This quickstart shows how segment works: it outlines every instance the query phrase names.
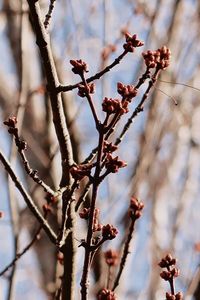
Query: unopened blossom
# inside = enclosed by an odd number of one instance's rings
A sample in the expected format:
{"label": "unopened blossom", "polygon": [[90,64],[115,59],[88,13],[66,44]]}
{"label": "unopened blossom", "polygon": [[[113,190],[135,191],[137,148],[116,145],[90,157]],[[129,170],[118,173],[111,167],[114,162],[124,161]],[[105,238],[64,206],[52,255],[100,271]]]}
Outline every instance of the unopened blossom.
{"label": "unopened blossom", "polygon": [[112,266],[113,266],[117,265],[119,257],[119,255],[117,251],[110,249],[108,250],[104,253],[105,260],[107,264],[107,265]]}
{"label": "unopened blossom", "polygon": [[108,289],[105,288],[101,290],[98,295],[98,300],[117,300],[116,296],[114,292]]}
{"label": "unopened blossom", "polygon": [[118,92],[123,98],[128,100],[129,101],[136,96],[138,91],[135,87],[134,85],[126,85],[120,82],[118,82],[117,85],[117,90]]}
{"label": "unopened blossom", "polygon": [[113,225],[107,224],[106,226],[105,224],[102,228],[102,237],[106,240],[111,240],[115,238],[117,236],[118,232],[118,231]]}
{"label": "unopened blossom", "polygon": [[125,33],[125,36],[126,42],[123,46],[124,49],[128,52],[134,52],[135,48],[140,47],[144,45],[144,42],[139,40],[136,34],[132,35],[128,33]]}
{"label": "unopened blossom", "polygon": [[80,59],[81,60],[70,60],[70,64],[74,67],[72,69],[73,73],[81,75],[86,72],[88,72],[88,68],[86,63]]}
{"label": "unopened blossom", "polygon": [[107,154],[105,165],[106,169],[107,167],[108,172],[113,173],[115,173],[119,171],[119,168],[122,168],[127,166],[127,163],[121,160],[120,161],[117,155],[114,159],[111,154]]}

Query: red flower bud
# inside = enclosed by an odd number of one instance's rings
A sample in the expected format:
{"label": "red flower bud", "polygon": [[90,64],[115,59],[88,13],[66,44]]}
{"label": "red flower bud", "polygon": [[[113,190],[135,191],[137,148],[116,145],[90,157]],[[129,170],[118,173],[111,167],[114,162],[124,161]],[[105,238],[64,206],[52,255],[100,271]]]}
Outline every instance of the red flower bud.
{"label": "red flower bud", "polygon": [[17,123],[17,119],[14,115],[12,118],[11,116],[8,120],[3,122],[6,126],[13,128],[15,128],[15,126]]}
{"label": "red flower bud", "polygon": [[112,226],[114,225],[106,224],[108,225],[104,225],[102,228],[102,235],[105,240],[110,240],[114,239],[117,235],[118,234],[118,230],[114,227]]}
{"label": "red flower bud", "polygon": [[117,265],[119,256],[118,252],[111,249],[110,249],[104,253],[104,255],[107,265],[112,266],[113,266]]}
{"label": "red flower bud", "polygon": [[116,296],[114,292],[105,288],[101,290],[98,295],[98,300],[117,300]]}
{"label": "red flower bud", "polygon": [[85,62],[80,59],[81,60],[70,60],[71,65],[73,66],[72,71],[76,74],[82,75],[83,73],[88,72],[87,65]]}

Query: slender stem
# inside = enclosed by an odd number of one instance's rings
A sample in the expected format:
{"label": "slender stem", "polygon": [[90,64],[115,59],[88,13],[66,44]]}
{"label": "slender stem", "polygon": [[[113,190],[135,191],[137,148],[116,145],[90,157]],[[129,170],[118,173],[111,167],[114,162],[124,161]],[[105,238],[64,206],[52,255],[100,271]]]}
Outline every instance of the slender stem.
{"label": "slender stem", "polygon": [[49,9],[48,7],[48,12],[45,17],[44,25],[46,29],[48,29],[51,17],[52,17],[52,13],[54,8],[55,2],[57,0],[50,0]]}
{"label": "slender stem", "polygon": [[174,279],[173,278],[170,280],[169,281],[171,292],[172,295],[175,295],[175,290],[174,283]]}
{"label": "slender stem", "polygon": [[143,107],[144,103],[148,97],[150,91],[154,85],[155,81],[156,81],[160,70],[156,69],[156,70],[151,79],[149,82],[149,84],[141,100],[133,112],[131,116],[128,120],[124,126],[124,127],[121,133],[117,139],[116,138],[115,145],[119,145],[121,142],[126,133],[130,127],[130,126],[133,122],[134,118],[141,112],[143,111]]}
{"label": "slender stem", "polygon": [[55,192],[42,180],[41,180],[37,174],[37,170],[34,170],[32,169],[26,156],[24,150],[21,149],[20,145],[21,141],[18,132],[20,130],[17,130],[13,132],[13,134],[15,138],[15,143],[18,149],[18,153],[20,154],[24,168],[27,174],[39,185],[44,189],[44,191],[48,193],[53,196],[55,195]]}
{"label": "slender stem", "polygon": [[121,277],[122,273],[126,263],[127,257],[129,253],[130,243],[132,239],[133,232],[134,230],[135,220],[131,220],[131,224],[130,225],[128,234],[127,239],[124,246],[123,252],[120,263],[119,270],[115,279],[114,284],[112,290],[114,291],[119,284],[119,281]]}
{"label": "slender stem", "polygon": [[0,159],[6,170],[15,184],[19,191],[23,197],[27,205],[33,214],[37,219],[46,233],[50,239],[55,245],[56,242],[56,235],[52,229],[49,224],[42,215],[35,204],[32,199],[29,195],[25,189],[22,184],[17,177],[10,164],[6,158],[0,150]]}
{"label": "slender stem", "polygon": [[34,236],[30,242],[22,251],[17,253],[14,259],[0,272],[0,276],[1,276],[10,268],[15,265],[18,260],[32,247],[35,242],[36,241],[38,240],[38,236],[40,233],[42,229],[42,226],[40,226],[36,232]]}
{"label": "slender stem", "polygon": [[101,161],[104,138],[103,128],[102,127],[99,133],[99,137],[98,150],[96,167],[93,182],[92,198],[91,202],[88,229],[87,237],[86,241],[87,247],[85,247],[85,256],[83,270],[81,281],[81,292],[82,300],[86,300],[87,299],[88,289],[88,276],[90,263],[91,255],[91,248],[90,250],[93,231],[94,214],[97,195],[99,184],[99,178],[101,170],[101,164],[100,166]]}
{"label": "slender stem", "polygon": [[75,207],[75,211],[77,212],[81,204],[84,202],[87,195],[89,191],[92,184],[89,180],[85,186],[84,190],[82,194],[79,198],[77,202]]}
{"label": "slender stem", "polygon": [[[114,67],[118,64],[120,63],[120,62],[123,58],[128,52],[125,49],[111,64],[107,66],[101,71],[90,77],[86,79],[86,82],[89,83],[100,78],[106,73],[108,72]],[[66,92],[72,90],[76,88],[78,88],[79,84],[83,84],[83,82],[79,82],[79,83],[72,85],[67,85],[69,86],[59,85],[61,86],[57,87],[57,91],[58,93],[62,92]]]}
{"label": "slender stem", "polygon": [[108,269],[107,282],[107,289],[109,289],[111,278],[111,267],[112,266],[108,265]]}
{"label": "slender stem", "polygon": [[[86,93],[86,95],[87,99],[91,109],[96,126],[96,129],[99,130],[99,128],[100,122],[98,117],[94,106],[93,101],[89,92]],[[82,73],[81,78],[87,90],[88,91],[89,91],[88,83],[87,82],[84,76],[84,73],[83,75]]]}

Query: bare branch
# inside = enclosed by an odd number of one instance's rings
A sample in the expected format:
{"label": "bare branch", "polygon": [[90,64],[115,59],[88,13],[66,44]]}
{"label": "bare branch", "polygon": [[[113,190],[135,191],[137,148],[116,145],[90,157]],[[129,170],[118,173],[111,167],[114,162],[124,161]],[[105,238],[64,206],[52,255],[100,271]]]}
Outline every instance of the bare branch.
{"label": "bare branch", "polygon": [[47,79],[47,86],[50,98],[53,116],[53,120],[59,144],[61,152],[62,162],[62,177],[60,185],[61,187],[69,184],[70,180],[69,168],[73,163],[73,159],[72,148],[69,134],[68,129],[66,126],[61,96],[57,94],[57,89],[59,85],[59,82],[53,58],[52,53],[50,46],[50,41],[43,24],[40,11],[40,7],[38,1],[34,1],[28,0],[28,2],[33,21],[34,27],[35,27],[36,41],[39,48],[40,52],[42,58]]}
{"label": "bare branch", "polygon": [[52,14],[56,0],[50,0],[50,2],[48,12],[45,17],[44,25],[47,30],[50,24],[50,20],[52,16]]}
{"label": "bare branch", "polygon": [[0,276],[4,275],[5,272],[9,270],[12,266],[14,266],[19,259],[32,247],[35,242],[36,241],[38,240],[38,236],[40,233],[42,229],[42,226],[40,226],[32,239],[29,243],[22,251],[17,253],[14,259],[0,272]]}
{"label": "bare branch", "polygon": [[27,205],[33,214],[37,219],[48,236],[51,241],[55,244],[56,244],[56,235],[48,223],[42,215],[33,201],[26,191],[22,184],[19,180],[16,175],[5,156],[3,154],[0,149],[0,159],[6,170],[12,179],[19,191],[23,197]]}

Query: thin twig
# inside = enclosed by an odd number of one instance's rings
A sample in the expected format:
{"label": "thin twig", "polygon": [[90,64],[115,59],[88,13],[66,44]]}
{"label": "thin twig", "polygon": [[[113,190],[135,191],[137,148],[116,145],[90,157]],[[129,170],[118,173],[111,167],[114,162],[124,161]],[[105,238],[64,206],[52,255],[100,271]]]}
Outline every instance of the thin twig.
{"label": "thin twig", "polygon": [[181,85],[187,87],[188,87],[197,91],[200,92],[200,88],[198,88],[188,84],[178,82],[168,81],[159,79],[157,80],[163,83],[167,83],[177,85]]}
{"label": "thin twig", "polygon": [[37,219],[48,236],[51,241],[55,244],[56,244],[56,235],[52,229],[49,224],[44,218],[33,201],[32,199],[26,191],[22,184],[17,177],[10,164],[6,158],[0,150],[0,159],[6,170],[12,179],[19,191],[23,197],[27,205],[33,214]]}
{"label": "thin twig", "polygon": [[32,247],[35,242],[36,241],[38,240],[38,236],[40,233],[43,227],[41,225],[36,232],[34,236],[27,246],[20,252],[18,252],[13,260],[0,272],[0,276],[4,275],[4,273],[8,270],[13,266],[14,266],[19,259]]}
{"label": "thin twig", "polygon": [[[101,78],[104,74],[108,72],[114,67],[118,64],[120,63],[120,62],[128,52],[125,49],[111,64],[106,67],[101,71],[90,77],[86,79],[86,82],[89,83],[93,81]],[[73,85],[66,85],[68,86],[61,85],[57,87],[57,93],[70,91],[76,88],[78,88],[79,84],[83,84],[83,82],[80,82]]]}
{"label": "thin twig", "polygon": [[75,211],[77,212],[81,204],[84,203],[85,200],[87,195],[88,195],[88,193],[92,184],[89,180],[85,186],[84,190],[82,194],[79,198],[77,202],[75,207]]}
{"label": "thin twig", "polygon": [[50,24],[50,20],[52,16],[52,14],[56,0],[50,0],[49,9],[48,7],[48,12],[45,17],[44,26],[47,30]]}
{"label": "thin twig", "polygon": [[151,90],[154,85],[154,84],[157,79],[159,72],[159,70],[156,70],[154,74],[149,82],[149,84],[141,100],[133,112],[131,116],[126,123],[121,133],[117,139],[116,138],[115,145],[119,145],[121,142],[126,133],[130,127],[130,126],[133,122],[134,118],[141,112],[143,111],[143,105],[147,98],[148,98],[150,90]]}
{"label": "thin twig", "polygon": [[123,271],[126,263],[127,257],[129,253],[130,243],[132,239],[134,228],[135,222],[136,220],[134,219],[132,220],[130,225],[128,234],[127,239],[124,246],[123,252],[120,263],[119,270],[115,279],[112,290],[114,291],[119,284],[119,281],[121,277]]}
{"label": "thin twig", "polygon": [[84,76],[84,74],[81,74],[81,78],[83,83],[86,88],[86,97],[87,99],[92,112],[94,120],[96,125],[96,129],[99,130],[99,128],[100,122],[96,112],[96,110],[94,106],[92,98],[89,92],[88,93],[89,89],[88,84]]}
{"label": "thin twig", "polygon": [[[13,135],[15,139],[15,143],[22,160],[23,165],[26,172],[32,179],[44,189],[44,191],[48,193],[53,196],[55,195],[55,192],[44,182],[39,177],[37,173],[37,170],[34,170],[31,168],[27,158],[26,157],[24,150],[26,150],[27,144],[26,146],[26,142],[21,140],[18,133],[18,128],[14,125],[16,127],[9,128],[8,132]],[[22,142],[24,146],[22,147],[21,148]],[[4,122],[5,125],[6,124],[8,122]]]}
{"label": "thin twig", "polygon": [[99,178],[101,170],[101,162],[102,152],[104,141],[104,132],[102,127],[99,132],[99,136],[98,149],[96,166],[93,181],[92,200],[91,198],[90,213],[88,226],[88,230],[86,242],[87,246],[85,249],[85,254],[83,270],[81,281],[81,294],[82,300],[86,300],[87,299],[88,289],[88,282],[87,284],[91,255],[91,248],[90,250],[93,233],[93,230],[94,214],[97,195],[99,184]]}

